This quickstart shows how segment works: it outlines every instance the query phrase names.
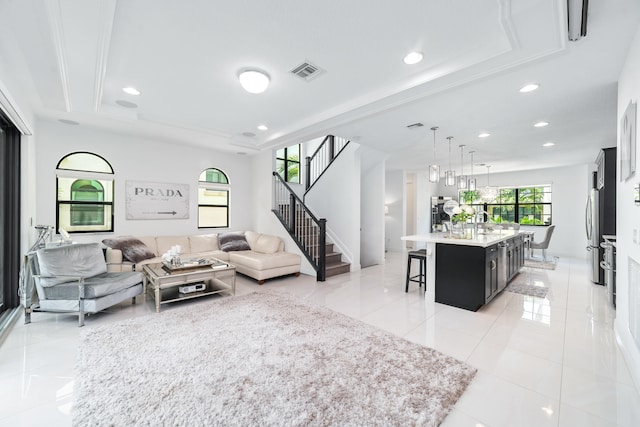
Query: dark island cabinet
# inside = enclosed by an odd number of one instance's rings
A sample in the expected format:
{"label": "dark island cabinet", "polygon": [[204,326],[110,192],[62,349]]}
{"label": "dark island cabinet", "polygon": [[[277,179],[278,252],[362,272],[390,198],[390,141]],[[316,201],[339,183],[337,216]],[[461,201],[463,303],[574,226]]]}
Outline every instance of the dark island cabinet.
{"label": "dark island cabinet", "polygon": [[503,290],[506,285],[521,269],[524,264],[524,241],[521,236],[516,236],[506,241],[486,247],[458,244],[436,243],[435,301],[441,303],[473,311],[477,311],[481,306],[487,303]]}

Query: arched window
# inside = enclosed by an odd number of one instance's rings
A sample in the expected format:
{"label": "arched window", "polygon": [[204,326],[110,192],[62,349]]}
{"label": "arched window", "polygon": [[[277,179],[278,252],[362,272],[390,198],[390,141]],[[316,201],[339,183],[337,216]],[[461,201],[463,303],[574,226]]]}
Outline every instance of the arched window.
{"label": "arched window", "polygon": [[218,169],[214,168],[210,168],[203,171],[199,176],[198,191],[198,228],[229,228],[229,192],[230,190],[229,181],[225,173]]}
{"label": "arched window", "polygon": [[113,231],[113,169],[105,159],[95,154],[86,152],[76,152],[67,155],[60,160],[56,168],[57,186],[57,207],[56,230],[62,228],[71,233]]}

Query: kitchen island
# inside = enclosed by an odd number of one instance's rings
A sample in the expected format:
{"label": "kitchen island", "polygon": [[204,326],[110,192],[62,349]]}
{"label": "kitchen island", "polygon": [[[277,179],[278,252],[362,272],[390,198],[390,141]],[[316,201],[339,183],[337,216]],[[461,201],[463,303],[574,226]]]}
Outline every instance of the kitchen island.
{"label": "kitchen island", "polygon": [[427,243],[428,265],[427,286],[433,286],[436,302],[474,311],[490,301],[507,286],[508,282],[523,268],[525,255],[524,234],[518,231],[500,230],[483,234],[475,232],[471,239],[452,238],[448,233],[432,233],[421,235],[403,236],[401,240]]}

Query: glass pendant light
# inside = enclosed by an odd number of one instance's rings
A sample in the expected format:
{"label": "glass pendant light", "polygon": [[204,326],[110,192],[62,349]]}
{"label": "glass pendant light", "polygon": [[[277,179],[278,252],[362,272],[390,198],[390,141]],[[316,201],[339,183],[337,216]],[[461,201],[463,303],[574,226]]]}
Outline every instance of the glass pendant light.
{"label": "glass pendant light", "polygon": [[473,170],[473,166],[474,162],[473,155],[475,151],[469,151],[469,152],[471,159],[471,172],[470,176],[468,180],[468,190],[471,191],[475,191],[476,189],[476,180],[474,176]]}
{"label": "glass pendant light", "polygon": [[487,186],[479,189],[479,193],[482,200],[486,203],[490,203],[496,200],[498,196],[498,187],[490,187],[489,175],[489,171],[491,166],[487,165]]}
{"label": "glass pendant light", "polygon": [[445,185],[448,186],[452,186],[456,185],[455,172],[451,167],[451,140],[454,137],[450,136],[447,139],[449,143],[449,170],[445,171]]}
{"label": "glass pendant light", "polygon": [[429,181],[435,183],[439,182],[440,178],[440,167],[436,161],[436,138],[435,134],[438,127],[432,127],[431,129],[433,132],[433,163],[429,167]]}
{"label": "glass pendant light", "polygon": [[466,145],[463,144],[459,145],[461,154],[460,153],[461,161],[461,172],[457,179],[457,188],[461,190],[467,189],[468,184],[467,181],[467,176],[464,175],[464,174],[463,151],[465,146]]}

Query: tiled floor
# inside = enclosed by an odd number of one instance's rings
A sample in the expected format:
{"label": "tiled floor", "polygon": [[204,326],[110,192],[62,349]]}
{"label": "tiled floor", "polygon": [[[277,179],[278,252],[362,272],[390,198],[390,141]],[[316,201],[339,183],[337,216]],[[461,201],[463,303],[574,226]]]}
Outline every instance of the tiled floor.
{"label": "tiled floor", "polygon": [[[488,305],[475,313],[434,303],[433,289],[425,297],[414,285],[408,294],[404,292],[402,253],[388,253],[386,264],[329,279],[322,284],[307,276],[268,281],[265,287],[282,290],[371,324],[412,341],[432,347],[477,367],[479,372],[443,425],[452,426],[640,426],[640,397],[616,343],[612,328],[615,314],[606,300],[605,289],[589,283],[586,262],[561,258],[556,271],[524,268],[518,279],[549,288],[548,296],[544,299],[504,292]],[[23,325],[21,318],[0,348],[0,426],[69,425],[74,379],[73,366],[79,334],[75,316],[34,313],[32,325]],[[155,314],[151,298],[147,297],[134,306],[125,303],[107,312],[88,317],[85,328],[134,316]],[[239,276],[237,281],[238,295],[260,288],[255,282]],[[187,304],[196,309],[203,300],[162,306],[164,310],[172,310]]]}

